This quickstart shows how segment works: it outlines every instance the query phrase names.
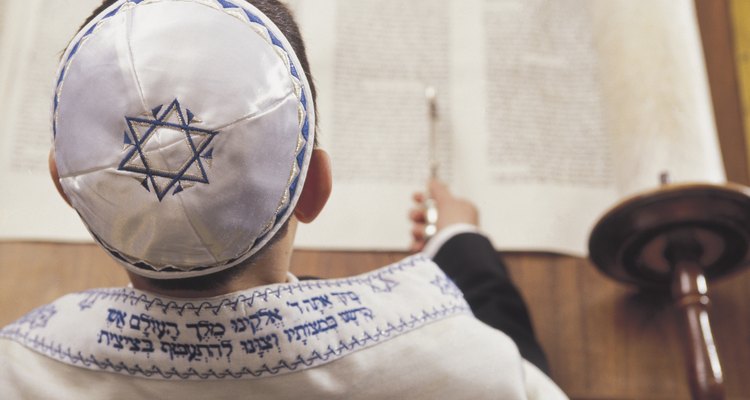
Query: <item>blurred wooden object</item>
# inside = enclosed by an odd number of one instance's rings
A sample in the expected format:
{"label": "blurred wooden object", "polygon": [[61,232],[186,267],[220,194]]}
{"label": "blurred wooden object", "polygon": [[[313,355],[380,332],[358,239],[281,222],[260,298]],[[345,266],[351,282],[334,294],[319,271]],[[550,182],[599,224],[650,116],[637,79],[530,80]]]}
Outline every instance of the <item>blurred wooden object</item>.
{"label": "blurred wooden object", "polygon": [[701,34],[706,65],[713,105],[715,120],[728,181],[744,184],[750,184],[747,146],[746,142],[743,109],[735,59],[733,34],[729,0],[695,0],[696,12]]}
{"label": "blurred wooden object", "polygon": [[729,11],[732,29],[732,39],[735,68],[743,120],[744,136],[746,144],[746,150],[745,154],[750,156],[750,114],[748,110],[750,107],[750,2],[743,0],[729,0]]}
{"label": "blurred wooden object", "polygon": [[603,216],[591,233],[589,248],[591,260],[602,272],[619,281],[639,286],[645,289],[671,293],[680,319],[692,397],[699,400],[724,399],[723,376],[708,316],[709,300],[706,278],[718,278],[747,265],[750,259],[750,189],[743,186],[695,184],[691,185],[670,185],[626,199]]}
{"label": "blurred wooden object", "polygon": [[[541,253],[504,253],[504,257],[515,280],[528,302],[538,337],[547,352],[554,378],[572,399],[683,399],[689,397],[687,380],[682,369],[684,363],[677,333],[678,321],[672,313],[668,296],[635,295],[633,290],[603,276],[585,259]],[[125,273],[96,245],[0,242],[0,326],[9,323],[35,307],[46,303],[68,292],[95,287],[123,285],[127,283]],[[747,366],[750,362],[750,274],[745,271],[712,287],[713,322],[716,333],[715,339],[724,368],[727,399],[747,399],[750,392],[750,382],[747,378]],[[396,252],[342,252],[298,251],[293,258],[294,274],[330,277],[342,277],[367,271],[397,260],[407,254]]]}

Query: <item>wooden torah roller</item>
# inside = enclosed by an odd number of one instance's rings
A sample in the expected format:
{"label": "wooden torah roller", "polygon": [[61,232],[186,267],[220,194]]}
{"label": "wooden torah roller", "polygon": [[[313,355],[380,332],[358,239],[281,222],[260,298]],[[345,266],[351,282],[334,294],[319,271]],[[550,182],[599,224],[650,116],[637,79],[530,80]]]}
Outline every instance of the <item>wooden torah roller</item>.
{"label": "wooden torah roller", "polygon": [[658,189],[629,198],[607,212],[594,227],[589,239],[589,258],[603,273],[617,280],[653,290],[670,290],[678,310],[684,333],[684,342],[691,391],[694,399],[724,399],[723,377],[708,318],[709,302],[706,279],[720,277],[747,265],[750,260],[750,189],[736,185],[684,184],[680,185],[665,185]]}

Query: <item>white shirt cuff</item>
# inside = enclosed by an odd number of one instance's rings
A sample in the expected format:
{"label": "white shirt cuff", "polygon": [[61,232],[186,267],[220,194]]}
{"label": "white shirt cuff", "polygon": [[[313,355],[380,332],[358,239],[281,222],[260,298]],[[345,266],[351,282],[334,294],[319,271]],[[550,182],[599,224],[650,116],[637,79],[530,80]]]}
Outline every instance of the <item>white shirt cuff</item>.
{"label": "white shirt cuff", "polygon": [[466,223],[460,223],[447,226],[436,233],[425,245],[422,251],[423,254],[432,259],[446,242],[458,234],[467,233],[481,233],[478,227],[474,225]]}
{"label": "white shirt cuff", "polygon": [[294,274],[289,271],[287,271],[287,279],[286,283],[298,283],[299,281],[299,280]]}

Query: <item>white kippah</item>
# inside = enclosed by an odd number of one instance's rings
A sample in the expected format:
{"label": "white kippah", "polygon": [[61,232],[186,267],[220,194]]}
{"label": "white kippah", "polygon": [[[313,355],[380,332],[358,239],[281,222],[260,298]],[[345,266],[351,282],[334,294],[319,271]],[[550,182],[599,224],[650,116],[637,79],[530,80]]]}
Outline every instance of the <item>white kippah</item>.
{"label": "white kippah", "polygon": [[78,33],[62,57],[53,108],[53,124],[55,155],[63,189],[95,239],[129,270],[151,278],[179,278],[209,274],[239,264],[262,248],[288,219],[300,195],[312,151],[315,125],[312,96],[304,71],[286,38],[266,16],[243,0],[120,0],[97,16]]}

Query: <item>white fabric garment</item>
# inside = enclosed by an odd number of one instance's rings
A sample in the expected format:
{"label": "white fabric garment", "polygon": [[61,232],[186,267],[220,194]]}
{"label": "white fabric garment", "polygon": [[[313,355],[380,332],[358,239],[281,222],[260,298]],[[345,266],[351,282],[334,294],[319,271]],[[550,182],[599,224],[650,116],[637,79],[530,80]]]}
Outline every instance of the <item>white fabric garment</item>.
{"label": "white fabric garment", "polygon": [[420,399],[548,399],[567,398],[549,378],[521,357],[510,337],[475,320],[461,293],[436,265],[420,254],[363,275],[342,279],[306,281],[265,286],[215,298],[184,300],[164,298],[130,288],[97,289],[69,295],[36,310],[0,331],[0,398],[110,399],[157,398],[260,398],[355,399],[359,398]]}

